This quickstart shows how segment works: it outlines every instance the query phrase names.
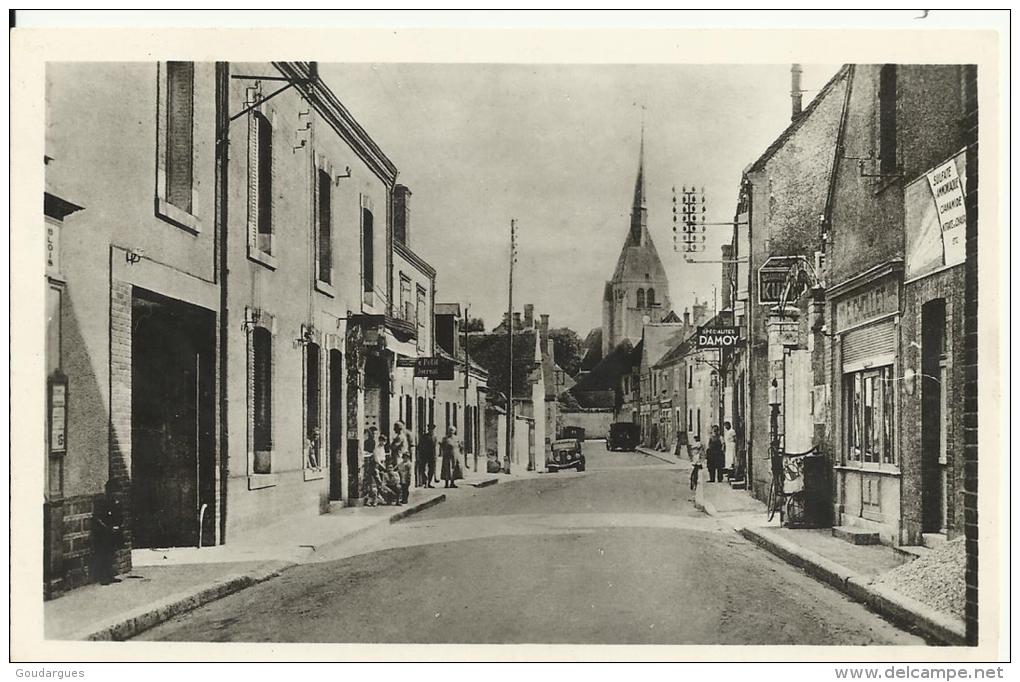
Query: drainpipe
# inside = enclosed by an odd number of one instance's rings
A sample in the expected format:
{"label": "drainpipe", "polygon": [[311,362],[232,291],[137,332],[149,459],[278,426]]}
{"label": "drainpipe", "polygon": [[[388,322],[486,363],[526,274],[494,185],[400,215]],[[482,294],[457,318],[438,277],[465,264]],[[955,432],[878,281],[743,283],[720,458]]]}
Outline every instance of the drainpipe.
{"label": "drainpipe", "polygon": [[217,529],[218,543],[225,543],[226,515],[227,511],[226,496],[228,450],[229,440],[226,426],[228,386],[227,378],[228,302],[228,261],[227,257],[228,237],[228,175],[230,67],[228,62],[217,62],[215,66],[216,125],[215,170],[215,209],[214,216],[215,248],[217,252],[216,275],[220,295],[218,340],[218,370],[217,374],[219,401],[217,419],[219,430],[218,465],[220,470],[219,505],[221,510],[220,523]]}

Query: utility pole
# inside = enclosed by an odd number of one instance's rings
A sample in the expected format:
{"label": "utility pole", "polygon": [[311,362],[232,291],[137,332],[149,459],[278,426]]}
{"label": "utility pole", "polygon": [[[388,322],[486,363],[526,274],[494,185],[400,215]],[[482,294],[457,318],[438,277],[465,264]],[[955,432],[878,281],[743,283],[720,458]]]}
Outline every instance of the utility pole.
{"label": "utility pole", "polygon": [[[466,469],[468,465],[468,447],[473,449],[473,437],[474,425],[468,407],[469,373],[470,368],[468,354],[468,313],[470,305],[465,303],[463,319],[463,341],[464,363],[463,401],[464,441],[465,445],[464,452],[464,465]],[[477,452],[474,452],[475,458],[475,468],[477,471]]]}
{"label": "utility pole", "polygon": [[507,418],[506,433],[506,455],[509,463],[513,458],[514,409],[513,402],[513,278],[514,268],[517,258],[517,230],[516,219],[511,219],[509,266],[508,311],[506,322],[507,326],[508,341],[507,370],[507,403],[506,414]]}

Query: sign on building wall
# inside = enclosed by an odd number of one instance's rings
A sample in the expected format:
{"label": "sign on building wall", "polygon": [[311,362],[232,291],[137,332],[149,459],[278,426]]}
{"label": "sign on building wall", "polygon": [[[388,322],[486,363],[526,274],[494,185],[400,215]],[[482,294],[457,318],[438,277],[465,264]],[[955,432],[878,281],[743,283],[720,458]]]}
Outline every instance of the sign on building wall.
{"label": "sign on building wall", "polygon": [[740,337],[739,328],[734,326],[729,326],[725,327],[699,327],[696,338],[698,348],[728,348],[737,346],[740,342]]}
{"label": "sign on building wall", "polygon": [[909,279],[923,275],[942,267],[962,264],[965,259],[966,221],[965,192],[966,180],[966,156],[961,152],[908,185],[904,192],[905,213],[906,251],[905,276]]}
{"label": "sign on building wall", "polygon": [[426,378],[436,380],[452,380],[454,377],[454,365],[453,361],[446,358],[438,357],[420,357],[415,359],[415,377]]}
{"label": "sign on building wall", "polygon": [[836,330],[844,330],[848,328],[891,313],[897,312],[899,308],[898,283],[894,280],[888,279],[837,301],[835,309]]}
{"label": "sign on building wall", "polygon": [[[758,270],[758,303],[762,305],[775,305],[779,303],[782,297],[790,270],[797,262],[806,260],[801,256],[770,256]],[[795,301],[803,292],[806,286],[802,283],[797,283],[787,298],[788,301]]]}

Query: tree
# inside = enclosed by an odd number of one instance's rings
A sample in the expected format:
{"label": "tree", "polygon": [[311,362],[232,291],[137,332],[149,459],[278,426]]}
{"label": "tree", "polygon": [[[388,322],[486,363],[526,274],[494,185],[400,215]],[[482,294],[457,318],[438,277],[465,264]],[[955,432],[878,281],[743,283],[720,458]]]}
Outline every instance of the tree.
{"label": "tree", "polygon": [[469,318],[466,324],[466,332],[485,332],[485,324],[483,319],[479,318]]}
{"label": "tree", "polygon": [[575,376],[579,369],[586,350],[584,342],[576,332],[566,327],[562,327],[550,330],[549,335],[553,342],[554,361],[571,377]]}

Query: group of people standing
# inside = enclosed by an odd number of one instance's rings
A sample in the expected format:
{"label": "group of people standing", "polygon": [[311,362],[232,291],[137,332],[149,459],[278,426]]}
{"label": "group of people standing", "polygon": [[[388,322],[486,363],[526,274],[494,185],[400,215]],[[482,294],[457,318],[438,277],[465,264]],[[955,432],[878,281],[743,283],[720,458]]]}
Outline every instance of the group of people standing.
{"label": "group of people standing", "polygon": [[689,459],[693,465],[691,475],[690,486],[693,491],[697,486],[702,466],[707,465],[709,476],[709,482],[723,482],[724,474],[729,481],[733,479],[737,455],[737,440],[736,433],[729,421],[724,421],[721,435],[718,425],[712,425],[707,447],[701,442],[700,435],[694,434],[692,443],[687,445]]}
{"label": "group of people standing", "polygon": [[[394,424],[392,440],[373,426],[368,429],[364,443],[363,476],[362,480],[366,506],[375,506],[379,504],[391,504],[399,506],[407,503],[411,484],[413,443],[403,423],[399,421]],[[454,481],[463,477],[460,465],[460,444],[456,439],[457,429],[449,426],[445,437],[440,441],[435,437],[435,424],[429,424],[417,447],[417,464],[414,469],[416,486],[430,488],[441,479],[436,478],[437,453],[441,458],[440,474],[445,488],[456,488]]]}

